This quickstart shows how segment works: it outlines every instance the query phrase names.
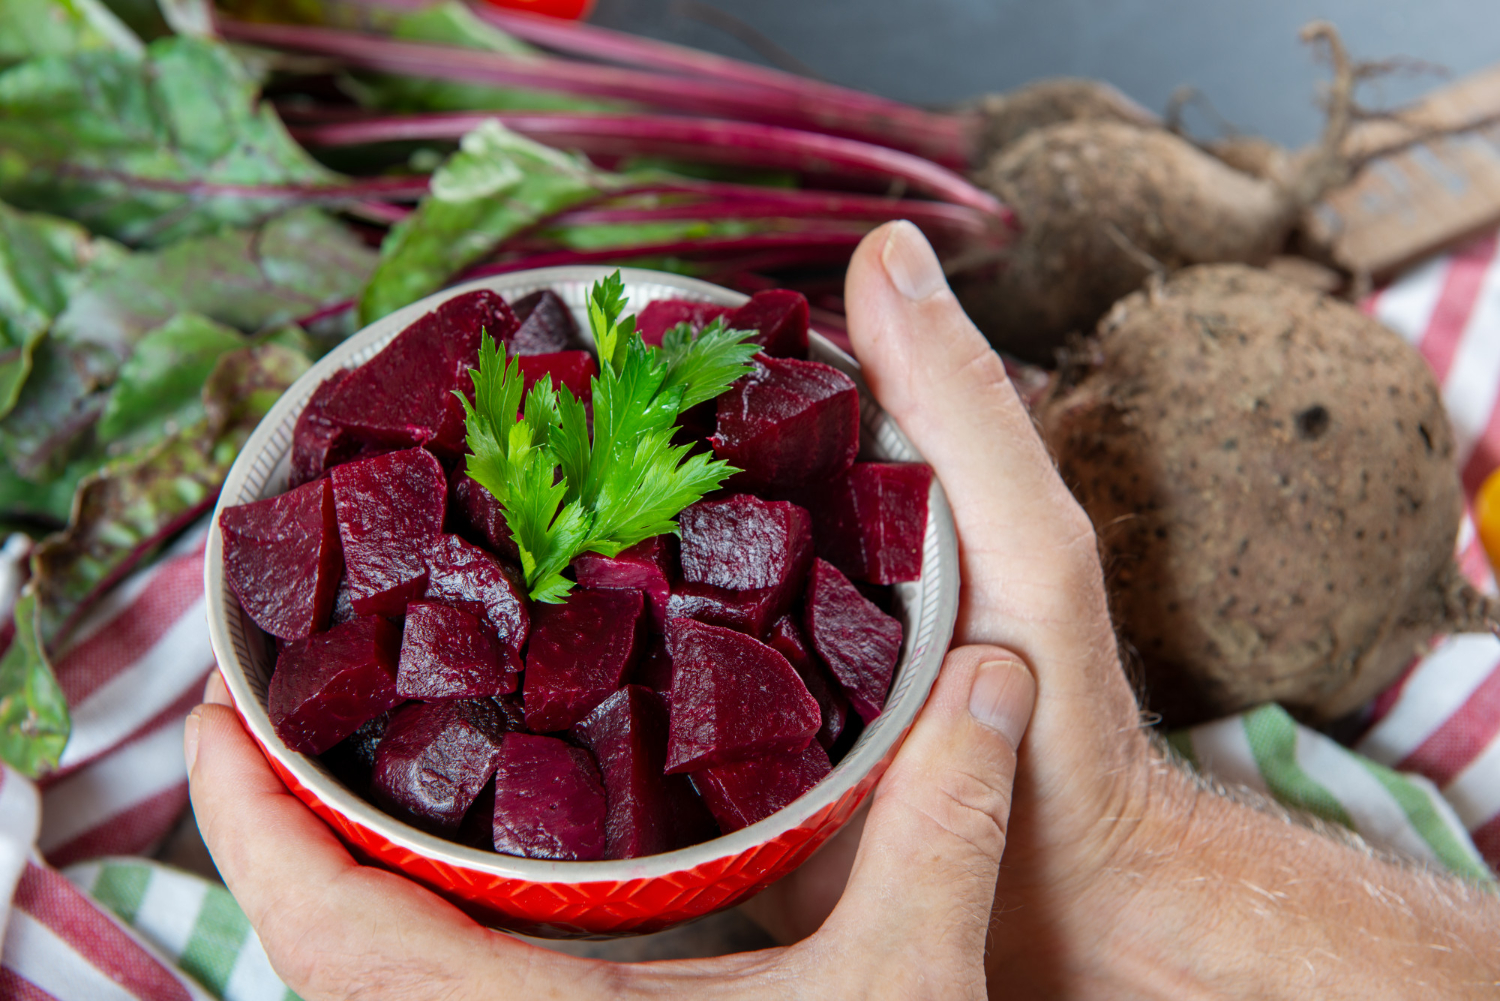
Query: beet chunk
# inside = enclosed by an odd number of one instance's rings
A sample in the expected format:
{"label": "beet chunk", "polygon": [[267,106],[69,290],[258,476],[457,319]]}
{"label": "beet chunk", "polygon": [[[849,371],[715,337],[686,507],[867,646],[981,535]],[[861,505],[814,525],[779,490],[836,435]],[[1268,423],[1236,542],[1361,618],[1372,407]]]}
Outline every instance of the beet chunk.
{"label": "beet chunk", "polygon": [[519,551],[498,501],[490,491],[468,476],[461,461],[449,476],[449,488],[447,506],[451,530],[483,545],[514,562],[519,562]]}
{"label": "beet chunk", "polygon": [[605,857],[613,859],[631,858],[674,850],[712,837],[716,826],[685,775],[663,775],[667,736],[667,711],[660,697],[642,686],[628,685],[613,694],[574,727],[573,734],[594,754],[603,778],[607,805]]}
{"label": "beet chunk", "polygon": [[529,858],[587,861],[603,859],[606,851],[606,796],[599,770],[588,751],[555,737],[508,733],[502,743],[496,774],[493,814],[493,846],[497,852]]}
{"label": "beet chunk", "polygon": [[784,656],[802,680],[819,706],[822,722],[815,739],[826,749],[831,749],[846,726],[851,707],[847,698],[826,667],[814,657],[806,642],[801,630],[791,616],[784,616],[773,626],[768,644]]}
{"label": "beet chunk", "polygon": [[266,632],[283,639],[301,639],[325,627],[332,612],[342,574],[342,550],[332,493],[327,482],[318,480],[272,498],[226,508],[220,516],[225,577],[247,615]]}
{"label": "beet chunk", "polygon": [[813,739],[821,723],[819,706],[786,658],[770,647],[743,633],[687,619],[674,619],[670,625],[673,675],[666,772],[677,773],[762,755],[801,751]]}
{"label": "beet chunk", "polygon": [[369,438],[399,446],[430,445],[437,450],[455,454],[462,449],[464,426],[462,406],[452,394],[452,390],[473,391],[468,369],[476,367],[482,330],[506,343],[520,325],[504,300],[486,289],[453,297],[406,328],[379,353],[346,377],[328,402],[323,413],[329,421]]}
{"label": "beet chunk", "polygon": [[529,601],[520,571],[480,548],[452,535],[438,535],[432,541],[426,556],[429,571],[423,598],[461,607],[484,619],[502,645],[518,653],[526,643],[530,628]]}
{"label": "beet chunk", "polygon": [[724,326],[729,329],[758,331],[747,343],[761,344],[765,354],[785,358],[806,359],[808,354],[808,335],[809,307],[805,296],[792,290],[774,289],[755,293],[748,302],[724,316]]}
{"label": "beet chunk", "polygon": [[578,722],[620,687],[644,644],[644,600],[640,591],[621,589],[577,589],[564,604],[540,605],[525,662],[524,703],[528,727],[538,734],[562,730]]}
{"label": "beet chunk", "polygon": [[423,449],[408,449],[336,467],[330,475],[352,607],[359,614],[403,615],[406,601],[421,596],[428,580],[427,554],[434,536],[441,531],[445,509],[446,481],[439,461]]}
{"label": "beet chunk", "polygon": [[759,356],[754,369],[718,398],[716,432],[709,440],[715,455],[743,469],[730,483],[761,488],[789,489],[827,481],[848,470],[858,452],[859,398],[854,382],[838,370],[818,362]]}
{"label": "beet chunk", "polygon": [[804,624],[813,648],[839,682],[856,712],[867,723],[880,715],[900,651],[903,630],[900,622],[883,612],[832,565],[821,559],[816,559],[809,575],[804,611]]}
{"label": "beet chunk", "polygon": [[287,746],[307,754],[323,754],[365,723],[405,701],[396,689],[395,680],[401,636],[399,627],[378,616],[363,616],[322,633],[287,643],[281,650],[268,687],[268,713],[279,737]]}
{"label": "beet chunk", "polygon": [[714,319],[729,313],[733,308],[706,303],[674,299],[667,299],[650,302],[636,317],[636,330],[640,332],[644,343],[649,346],[660,346],[665,333],[682,323],[688,323],[694,331],[700,330]]}
{"label": "beet chunk", "polygon": [[686,508],[680,516],[682,578],[686,581],[739,591],[775,589],[782,593],[777,597],[788,606],[799,592],[814,552],[810,516],[804,508],[786,501],[766,501],[746,493],[715,501],[701,501]]}
{"label": "beet chunk", "polygon": [[821,745],[815,742],[802,751],[789,755],[768,755],[741,762],[709,767],[692,773],[692,782],[724,833],[731,833],[765,818],[791,803],[809,790],[831,771],[830,759]]}
{"label": "beet chunk", "polygon": [[737,591],[689,582],[679,582],[674,585],[668,604],[668,619],[688,618],[737,630],[761,638],[767,636],[772,625],[788,609],[783,593],[775,589]]}
{"label": "beet chunk", "polygon": [[852,578],[881,585],[916,580],[920,577],[932,471],[926,464],[857,462],[843,475],[825,488],[809,492],[808,506],[812,515],[818,554]]}
{"label": "beet chunk", "polygon": [[540,355],[520,356],[517,361],[525,388],[529,392],[532,386],[549,375],[554,389],[568,388],[575,398],[585,402],[590,401],[592,392],[590,380],[598,375],[598,368],[593,356],[585,351],[567,351]]}
{"label": "beet chunk", "polygon": [[[499,646],[492,637],[489,629],[478,617],[462,609],[435,602],[417,601],[408,604],[398,665],[397,691],[405,697],[431,701],[456,698],[474,698],[501,695],[515,690],[520,664],[514,651]],[[505,662],[501,654],[508,654],[511,662]]]}
{"label": "beet chunk", "polygon": [[572,312],[559,296],[548,288],[531,293],[511,304],[512,309],[520,324],[511,341],[510,353],[523,356],[575,350],[589,350],[591,344],[581,336]]}
{"label": "beet chunk", "polygon": [[596,553],[585,553],[576,558],[573,565],[577,581],[581,586],[593,588],[634,588],[643,592],[649,603],[657,630],[664,629],[667,619],[667,606],[670,593],[670,536],[655,536],[620,552],[616,557],[606,557]]}
{"label": "beet chunk", "polygon": [[378,744],[383,737],[390,718],[388,711],[359,726],[354,732],[321,755],[322,761],[347,788],[362,795],[367,793]]}
{"label": "beet chunk", "polygon": [[360,449],[359,440],[340,425],[328,419],[324,412],[329,401],[351,371],[341,369],[322,382],[314,391],[294,426],[289,487],[294,488],[317,478],[330,468],[354,457]]}
{"label": "beet chunk", "polygon": [[394,713],[377,751],[371,786],[374,800],[393,814],[422,829],[441,834],[456,833],[466,811],[495,772],[504,730],[497,707],[487,699],[411,703]]}

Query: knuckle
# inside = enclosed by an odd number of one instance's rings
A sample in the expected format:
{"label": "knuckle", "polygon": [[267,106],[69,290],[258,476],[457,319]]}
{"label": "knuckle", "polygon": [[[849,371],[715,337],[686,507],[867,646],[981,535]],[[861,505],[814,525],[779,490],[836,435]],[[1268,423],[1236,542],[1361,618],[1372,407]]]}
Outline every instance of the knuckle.
{"label": "knuckle", "polygon": [[930,791],[919,800],[920,808],[929,821],[948,834],[986,856],[998,859],[1003,851],[1006,839],[1006,829],[1011,799],[1010,781],[995,781],[973,770],[951,770],[935,781],[928,777]]}

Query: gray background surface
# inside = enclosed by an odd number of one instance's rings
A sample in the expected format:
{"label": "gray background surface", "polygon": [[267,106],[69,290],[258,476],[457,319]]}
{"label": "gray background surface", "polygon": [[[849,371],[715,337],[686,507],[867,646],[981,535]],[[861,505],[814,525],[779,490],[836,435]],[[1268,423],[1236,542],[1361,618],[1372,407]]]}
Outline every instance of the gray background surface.
{"label": "gray background surface", "polygon": [[[1296,38],[1300,26],[1317,17],[1333,21],[1356,59],[1403,57],[1444,67],[1457,77],[1500,60],[1500,0],[711,0],[597,0],[594,23],[762,62],[767,61],[725,27],[713,25],[710,7],[733,16],[827,80],[921,104],[943,104],[1052,75],[1081,75],[1106,79],[1154,111],[1162,111],[1177,86],[1195,85],[1234,128],[1296,146],[1312,140],[1319,127],[1318,88],[1327,71]],[[1365,87],[1361,94],[1365,106],[1390,108],[1441,84],[1443,76],[1405,71]],[[1211,135],[1221,130],[1211,117],[1195,109],[1185,119],[1194,134]]]}

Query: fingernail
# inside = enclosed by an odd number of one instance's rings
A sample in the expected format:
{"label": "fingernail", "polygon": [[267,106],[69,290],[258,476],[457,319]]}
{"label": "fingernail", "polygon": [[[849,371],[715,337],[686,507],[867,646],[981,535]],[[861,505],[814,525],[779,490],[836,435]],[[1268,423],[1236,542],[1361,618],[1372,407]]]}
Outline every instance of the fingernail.
{"label": "fingernail", "polygon": [[948,286],[940,264],[930,245],[917,227],[908,221],[902,220],[893,224],[881,253],[882,263],[893,286],[905,297],[914,301],[922,300]]}
{"label": "fingernail", "polygon": [[991,661],[980,665],[972,685],[969,707],[972,716],[982,724],[1001,733],[1014,749],[1018,747],[1028,725],[1035,696],[1035,684],[1028,670],[1016,661]]}
{"label": "fingernail", "polygon": [[192,710],[185,719],[183,752],[187,770],[191,774],[195,761],[198,748],[201,706]]}

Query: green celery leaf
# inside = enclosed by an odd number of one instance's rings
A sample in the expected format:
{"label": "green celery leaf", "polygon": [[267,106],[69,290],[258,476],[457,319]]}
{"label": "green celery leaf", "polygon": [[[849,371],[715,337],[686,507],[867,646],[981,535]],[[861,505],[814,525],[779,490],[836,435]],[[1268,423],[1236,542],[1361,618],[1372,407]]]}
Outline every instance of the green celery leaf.
{"label": "green celery leaf", "polygon": [[620,319],[626,303],[621,273],[617,270],[592,287],[588,300],[588,313],[591,330],[601,361],[617,369],[622,364],[627,347],[635,330],[635,319],[633,315]]}
{"label": "green celery leaf", "polygon": [[38,634],[38,600],[34,588],[28,586],[17,600],[15,608],[15,637],[0,663],[0,758],[27,776],[37,778],[56,768],[70,732],[70,721],[66,704]]}
{"label": "green celery leaf", "polygon": [[522,566],[532,599],[552,603],[564,600],[572,585],[562,574],[588,538],[591,521],[579,501],[564,503],[565,485],[555,480],[555,463],[545,450],[535,449],[513,466],[508,500],[503,503],[504,515],[519,549]]}
{"label": "green celery leaf", "polygon": [[524,385],[516,359],[507,360],[504,345],[497,345],[486,331],[482,336],[478,360],[479,368],[469,370],[475,397],[472,403],[461,393],[455,391],[466,412],[466,442],[470,451],[465,465],[468,475],[487,489],[503,504],[509,496],[510,484],[511,433],[517,423],[516,416],[522,404]]}
{"label": "green celery leaf", "polygon": [[102,443],[126,444],[131,440],[154,440],[196,421],[204,414],[200,390],[222,354],[245,346],[245,338],[235,331],[196,314],[184,312],[143,338],[122,368],[105,405],[95,434]]}
{"label": "green celery leaf", "polygon": [[383,244],[379,263],[359,302],[360,321],[365,324],[437,290],[454,274],[483,257],[507,239],[544,218],[594,196],[618,182],[613,176],[595,170],[583,160],[526,139],[488,119],[464,137],[458,150],[432,175],[430,190],[413,213],[392,227]]}
{"label": "green celery leaf", "polygon": [[98,0],[0,0],[0,68],[32,57],[96,50],[114,51],[136,58],[143,56],[144,48],[139,38]]}
{"label": "green celery leaf", "polygon": [[750,361],[760,350],[759,345],[743,343],[746,339],[755,335],[757,331],[725,329],[722,318],[716,318],[695,336],[690,325],[683,323],[664,335],[660,350],[667,363],[668,373],[664,386],[668,388],[682,387],[682,411],[716,398],[729,388],[731,384],[749,373],[753,367]]}
{"label": "green celery leaf", "polygon": [[687,456],[691,446],[671,444],[672,430],[660,428],[633,441],[610,466],[600,486],[592,532],[585,548],[610,557],[650,537],[676,531],[675,516],[707,493],[718,488],[737,468],[703,454]]}
{"label": "green celery leaf", "polygon": [[215,230],[224,224],[249,225],[282,210],[296,199],[290,194],[247,195],[210,186],[321,185],[337,179],[291,139],[272,108],[259,104],[257,83],[226,46],[197,38],[167,37],[150,43],[144,59],[104,49],[36,57],[0,73],[0,196],[14,204],[75,218],[96,232],[136,245],[159,245]]}

